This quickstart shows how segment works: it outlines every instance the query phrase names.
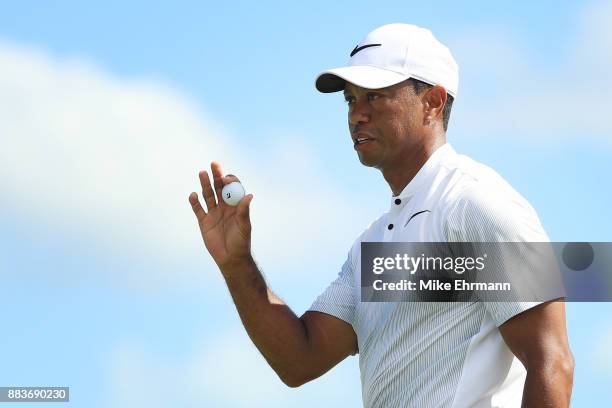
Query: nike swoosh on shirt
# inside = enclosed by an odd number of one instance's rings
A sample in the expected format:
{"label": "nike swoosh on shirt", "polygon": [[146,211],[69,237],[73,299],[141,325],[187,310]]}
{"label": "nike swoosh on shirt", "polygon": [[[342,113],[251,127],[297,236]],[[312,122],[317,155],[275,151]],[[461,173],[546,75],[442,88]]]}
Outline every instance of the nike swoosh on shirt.
{"label": "nike swoosh on shirt", "polygon": [[406,227],[409,222],[416,216],[423,213],[428,212],[432,212],[429,210],[422,210],[412,215],[405,224],[404,227]]}
{"label": "nike swoosh on shirt", "polygon": [[350,54],[350,57],[354,56],[355,54],[364,49],[369,47],[380,46],[383,44],[368,44],[360,47],[358,46],[356,46]]}

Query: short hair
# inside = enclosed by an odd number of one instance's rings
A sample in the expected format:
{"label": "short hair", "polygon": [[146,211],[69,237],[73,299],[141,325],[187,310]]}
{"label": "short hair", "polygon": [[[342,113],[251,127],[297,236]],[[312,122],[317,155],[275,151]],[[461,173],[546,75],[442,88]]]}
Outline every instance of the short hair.
{"label": "short hair", "polygon": [[[454,99],[451,95],[447,93],[447,100],[443,112],[443,127],[445,132],[447,131],[448,125],[449,120]],[[424,90],[430,89],[434,86],[414,78],[409,78],[408,81],[410,81],[416,94],[420,94]]]}

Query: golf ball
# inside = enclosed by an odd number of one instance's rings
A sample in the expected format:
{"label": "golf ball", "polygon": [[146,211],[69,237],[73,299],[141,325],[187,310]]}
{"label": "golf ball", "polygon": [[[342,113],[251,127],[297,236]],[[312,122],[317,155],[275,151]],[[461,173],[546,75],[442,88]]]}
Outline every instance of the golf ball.
{"label": "golf ball", "polygon": [[245,195],[245,191],[241,183],[237,182],[232,182],[222,187],[222,197],[225,203],[232,206],[236,206]]}

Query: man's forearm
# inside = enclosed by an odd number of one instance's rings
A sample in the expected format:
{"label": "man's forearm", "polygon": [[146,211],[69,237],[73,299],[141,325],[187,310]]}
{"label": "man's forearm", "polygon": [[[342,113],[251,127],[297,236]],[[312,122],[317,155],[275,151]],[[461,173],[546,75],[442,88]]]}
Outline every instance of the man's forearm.
{"label": "man's forearm", "polygon": [[308,340],[306,328],[302,322],[287,305],[270,290],[252,258],[239,263],[220,268],[226,282],[243,324],[249,336],[271,366],[283,381],[289,385],[299,381],[299,373],[303,366],[303,358],[308,348]]}
{"label": "man's forearm", "polygon": [[527,375],[523,394],[522,407],[525,408],[537,407],[548,408],[564,408],[569,407],[571,396],[573,380],[573,359],[569,358],[555,363],[550,363],[546,365],[536,366],[527,369]]}

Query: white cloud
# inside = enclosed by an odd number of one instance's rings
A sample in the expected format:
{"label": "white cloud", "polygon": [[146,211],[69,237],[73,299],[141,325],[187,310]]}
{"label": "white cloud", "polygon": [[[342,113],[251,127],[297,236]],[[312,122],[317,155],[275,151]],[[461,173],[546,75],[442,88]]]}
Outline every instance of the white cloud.
{"label": "white cloud", "polygon": [[138,344],[127,342],[119,345],[108,357],[110,369],[110,392],[104,394],[109,401],[108,405],[119,408],[128,407],[164,407],[173,396],[167,394],[177,391],[179,370],[166,362],[154,361],[142,349]]}
{"label": "white cloud", "polygon": [[450,45],[460,63],[462,79],[460,97],[457,103],[452,133],[469,137],[493,137],[501,132],[510,132],[515,137],[531,143],[541,141],[558,143],[568,139],[597,141],[605,145],[611,145],[612,122],[608,120],[609,100],[612,93],[612,81],[608,73],[612,70],[612,27],[609,23],[612,18],[612,2],[603,2],[590,6],[575,22],[575,27],[567,27],[571,35],[569,41],[560,38],[558,43],[551,43],[550,47],[560,54],[553,64],[545,58],[530,52],[529,45],[521,43],[510,33],[494,27],[473,27],[471,31],[458,35]]}
{"label": "white cloud", "polygon": [[189,407],[205,406],[226,407],[282,407],[291,406],[295,408],[312,406],[314,401],[325,401],[327,406],[345,405],[356,406],[361,403],[361,389],[356,358],[350,358],[333,369],[322,377],[297,389],[291,389],[284,385],[265,361],[243,330],[239,331],[225,328],[208,334],[195,348],[170,359],[149,351],[144,343],[131,340],[119,343],[109,356],[108,378],[110,382],[108,393],[112,407],[150,408],[174,406]]}
{"label": "white cloud", "polygon": [[596,337],[596,341],[591,349],[590,361],[594,367],[600,370],[604,373],[612,377],[612,327],[601,327],[602,334]]}
{"label": "white cloud", "polygon": [[[198,263],[198,268],[161,268],[147,276],[140,271],[107,274],[109,278],[125,286],[162,286],[180,281],[190,284],[210,278],[201,272],[217,273],[204,248],[186,197],[190,191],[199,191],[196,173],[214,159],[221,161],[227,171],[237,174],[255,197],[252,206],[255,254],[273,282],[285,278],[285,271],[295,268],[295,260],[327,281],[336,272],[319,268],[320,260],[345,254],[352,239],[377,215],[355,205],[355,199],[327,177],[314,149],[305,138],[286,136],[277,138],[265,149],[234,137],[196,104],[172,87],[154,79],[124,80],[80,59],[61,59],[37,49],[0,41],[0,190],[4,200],[1,206],[11,214],[62,234],[72,234],[101,253],[172,265],[179,261]],[[575,39],[569,42],[561,66],[549,67],[529,54],[527,46],[496,27],[477,27],[458,36],[449,44],[460,62],[462,75],[461,93],[452,118],[451,136],[483,138],[508,130],[526,143],[574,138],[610,141],[612,122],[606,120],[612,81],[607,73],[612,69],[612,30],[607,23],[612,17],[612,7],[608,1],[587,9],[576,21]]]}
{"label": "white cloud", "polygon": [[[269,149],[252,158],[249,145],[235,139],[200,108],[171,87],[156,80],[129,80],[118,78],[98,67],[78,59],[58,59],[41,50],[0,41],[0,185],[5,207],[17,215],[58,232],[74,234],[103,253],[169,263],[186,259],[201,263],[208,259],[187,200],[190,191],[200,191],[196,172],[218,159],[228,171],[238,175],[255,198],[252,205],[256,256],[273,270],[289,269],[295,259],[307,260],[312,252],[321,258],[347,252],[350,242],[345,242],[333,231],[353,231],[356,235],[362,226],[350,225],[356,211],[337,186],[324,175],[315,153],[305,141],[296,141],[287,136]],[[204,278],[198,268],[175,270],[167,267],[168,275],[160,276],[127,275],[110,277],[120,282],[129,281],[131,285],[164,285],[171,281],[191,282]],[[205,269],[217,272],[210,261]]]}

